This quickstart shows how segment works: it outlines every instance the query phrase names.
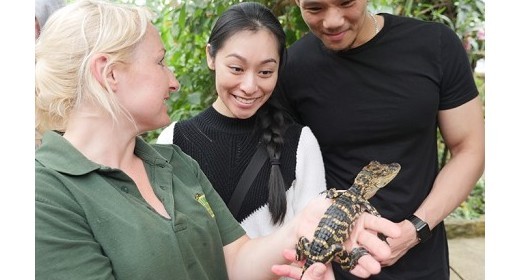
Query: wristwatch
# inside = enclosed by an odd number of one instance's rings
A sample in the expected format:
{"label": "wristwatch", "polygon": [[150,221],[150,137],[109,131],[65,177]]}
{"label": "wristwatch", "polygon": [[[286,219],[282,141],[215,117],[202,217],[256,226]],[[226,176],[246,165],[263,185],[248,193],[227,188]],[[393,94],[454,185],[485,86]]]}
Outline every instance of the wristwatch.
{"label": "wristwatch", "polygon": [[431,236],[432,235],[429,227],[428,224],[413,214],[407,218],[414,226],[416,230],[417,234],[417,238],[419,239],[419,243],[423,243],[427,241]]}

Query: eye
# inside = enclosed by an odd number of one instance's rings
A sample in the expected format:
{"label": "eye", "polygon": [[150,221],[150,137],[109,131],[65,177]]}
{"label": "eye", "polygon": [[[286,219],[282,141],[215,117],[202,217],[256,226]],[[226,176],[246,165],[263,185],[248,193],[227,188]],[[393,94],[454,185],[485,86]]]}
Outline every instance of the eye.
{"label": "eye", "polygon": [[229,66],[229,68],[231,71],[231,72],[235,73],[239,73],[243,72],[243,69],[241,67],[237,66]]}
{"label": "eye", "polygon": [[314,14],[318,13],[322,11],[323,11],[323,6],[318,3],[304,3],[302,6],[303,10],[304,10],[309,13]]}
{"label": "eye", "polygon": [[346,0],[348,1],[343,1],[341,4],[342,7],[348,7],[352,5],[354,1],[352,0]]}
{"label": "eye", "polygon": [[272,74],[275,72],[271,70],[264,70],[259,72],[260,76],[266,78],[272,76]]}
{"label": "eye", "polygon": [[318,13],[322,10],[322,8],[318,6],[308,6],[310,7],[305,7],[305,10],[308,11],[308,12],[313,14]]}

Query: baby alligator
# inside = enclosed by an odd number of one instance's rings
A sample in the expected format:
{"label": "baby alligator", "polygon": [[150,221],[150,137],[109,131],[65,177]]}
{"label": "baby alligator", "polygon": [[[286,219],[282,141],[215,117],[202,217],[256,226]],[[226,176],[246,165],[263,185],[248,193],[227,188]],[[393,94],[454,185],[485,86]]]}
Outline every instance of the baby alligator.
{"label": "baby alligator", "polygon": [[382,164],[376,161],[372,161],[360,171],[356,177],[354,183],[348,190],[340,191],[333,188],[327,191],[327,198],[333,199],[333,203],[328,208],[321,219],[314,233],[314,237],[311,243],[305,236],[300,237],[297,247],[297,261],[306,258],[302,274],[311,265],[316,262],[328,263],[335,257],[339,258],[342,269],[346,270],[350,270],[355,267],[360,257],[368,253],[366,249],[362,247],[354,248],[350,254],[344,249],[343,244],[348,238],[354,226],[356,219],[365,211],[375,215],[380,216],[378,212],[368,201],[379,189],[387,185],[398,173],[401,167],[398,163]]}

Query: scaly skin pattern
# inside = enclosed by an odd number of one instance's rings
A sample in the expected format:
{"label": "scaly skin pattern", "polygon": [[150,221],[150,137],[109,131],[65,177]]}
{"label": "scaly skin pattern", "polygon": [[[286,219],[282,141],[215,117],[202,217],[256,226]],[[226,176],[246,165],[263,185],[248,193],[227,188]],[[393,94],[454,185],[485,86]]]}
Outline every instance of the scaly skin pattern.
{"label": "scaly skin pattern", "polygon": [[354,183],[348,190],[342,191],[331,189],[327,191],[327,198],[333,199],[333,203],[328,208],[321,219],[315,232],[312,242],[302,236],[297,245],[297,260],[306,259],[303,269],[302,275],[309,266],[316,262],[328,263],[337,257],[343,269],[348,271],[355,267],[359,258],[368,253],[363,247],[354,249],[351,253],[347,252],[343,246],[344,241],[347,240],[354,226],[354,223],[363,212],[367,212],[375,215],[380,216],[379,212],[367,201],[381,188],[382,188],[395,178],[401,167],[398,163],[382,164],[377,161],[372,161],[362,169],[355,178]]}

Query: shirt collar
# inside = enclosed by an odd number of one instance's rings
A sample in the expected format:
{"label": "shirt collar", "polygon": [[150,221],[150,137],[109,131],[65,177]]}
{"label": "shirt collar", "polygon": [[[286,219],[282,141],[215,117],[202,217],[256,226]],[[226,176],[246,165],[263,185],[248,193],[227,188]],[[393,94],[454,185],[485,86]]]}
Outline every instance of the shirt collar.
{"label": "shirt collar", "polygon": [[[106,169],[107,167],[89,160],[68,141],[58,133],[54,131],[48,131],[43,136],[41,145],[36,151],[36,161],[48,168],[50,168],[62,173],[73,175],[83,175],[98,169]],[[173,153],[173,149],[168,149],[168,154],[162,153],[165,157],[160,154],[140,137],[136,137],[136,144],[134,153],[148,164],[157,164],[162,165],[167,164]]]}

